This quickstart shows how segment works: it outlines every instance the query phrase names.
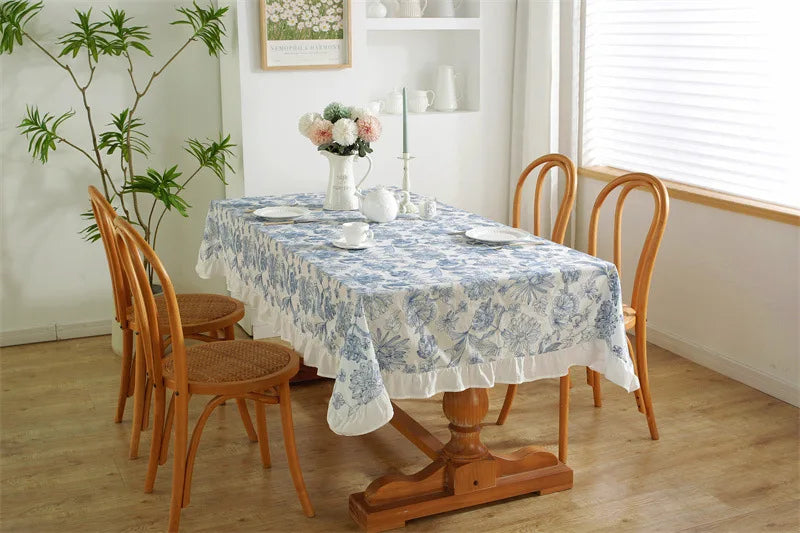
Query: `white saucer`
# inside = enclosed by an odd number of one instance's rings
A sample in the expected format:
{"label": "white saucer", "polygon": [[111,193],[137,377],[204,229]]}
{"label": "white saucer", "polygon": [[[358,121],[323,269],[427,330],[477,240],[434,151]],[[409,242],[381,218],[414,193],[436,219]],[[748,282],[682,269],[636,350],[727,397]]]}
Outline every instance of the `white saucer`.
{"label": "white saucer", "polygon": [[496,244],[505,244],[527,240],[531,239],[531,234],[522,230],[514,228],[500,226],[498,227],[483,227],[473,228],[465,232],[465,236],[473,240],[485,243]]}
{"label": "white saucer", "polygon": [[360,243],[361,244],[353,245],[347,243],[344,238],[340,238],[333,240],[331,244],[335,247],[350,250],[357,250],[369,248],[374,246],[378,243],[373,239],[367,239]]}
{"label": "white saucer", "polygon": [[306,215],[311,212],[304,207],[288,206],[270,206],[258,209],[253,212],[255,216],[268,219],[293,219]]}

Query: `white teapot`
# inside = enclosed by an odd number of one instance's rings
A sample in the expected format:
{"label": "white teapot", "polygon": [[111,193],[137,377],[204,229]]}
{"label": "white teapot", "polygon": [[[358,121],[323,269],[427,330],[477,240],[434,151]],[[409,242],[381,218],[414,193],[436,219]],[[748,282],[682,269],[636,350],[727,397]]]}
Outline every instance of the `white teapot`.
{"label": "white teapot", "polygon": [[381,223],[393,221],[397,216],[399,208],[399,204],[394,194],[382,186],[377,186],[365,194],[360,192],[356,193],[361,202],[360,211],[368,220]]}

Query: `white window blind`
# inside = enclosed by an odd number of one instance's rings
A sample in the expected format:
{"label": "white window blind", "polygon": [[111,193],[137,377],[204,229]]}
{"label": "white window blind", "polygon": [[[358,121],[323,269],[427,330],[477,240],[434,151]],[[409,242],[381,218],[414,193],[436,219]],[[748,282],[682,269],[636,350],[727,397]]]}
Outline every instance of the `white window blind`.
{"label": "white window blind", "polygon": [[653,0],[586,0],[583,83],[582,164],[610,166],[626,170],[647,172],[662,178],[783,205],[800,208],[799,166],[800,144],[797,100],[800,96],[797,74],[800,63],[800,30],[792,25],[797,22],[800,1],[762,0],[667,1]]}

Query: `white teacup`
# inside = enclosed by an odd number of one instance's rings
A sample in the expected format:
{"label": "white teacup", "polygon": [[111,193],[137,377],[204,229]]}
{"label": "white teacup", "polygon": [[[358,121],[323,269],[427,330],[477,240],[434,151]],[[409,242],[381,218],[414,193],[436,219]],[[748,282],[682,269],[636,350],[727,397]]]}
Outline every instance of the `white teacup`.
{"label": "white teacup", "polygon": [[376,116],[382,112],[384,107],[384,102],[379,100],[370,102],[366,106],[366,108],[370,114]]}
{"label": "white teacup", "polygon": [[342,234],[346,243],[351,246],[357,246],[363,243],[364,241],[373,239],[373,233],[368,223],[362,222],[349,222],[342,225]]}

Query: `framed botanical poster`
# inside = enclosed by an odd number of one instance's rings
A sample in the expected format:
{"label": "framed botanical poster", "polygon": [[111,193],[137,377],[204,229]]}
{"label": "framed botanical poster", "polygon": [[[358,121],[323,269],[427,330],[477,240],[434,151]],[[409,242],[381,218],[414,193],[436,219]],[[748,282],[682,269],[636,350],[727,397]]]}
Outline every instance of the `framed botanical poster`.
{"label": "framed botanical poster", "polygon": [[261,15],[261,39],[262,67],[266,70],[287,69],[347,68],[351,66],[351,55],[350,0],[259,0]]}

